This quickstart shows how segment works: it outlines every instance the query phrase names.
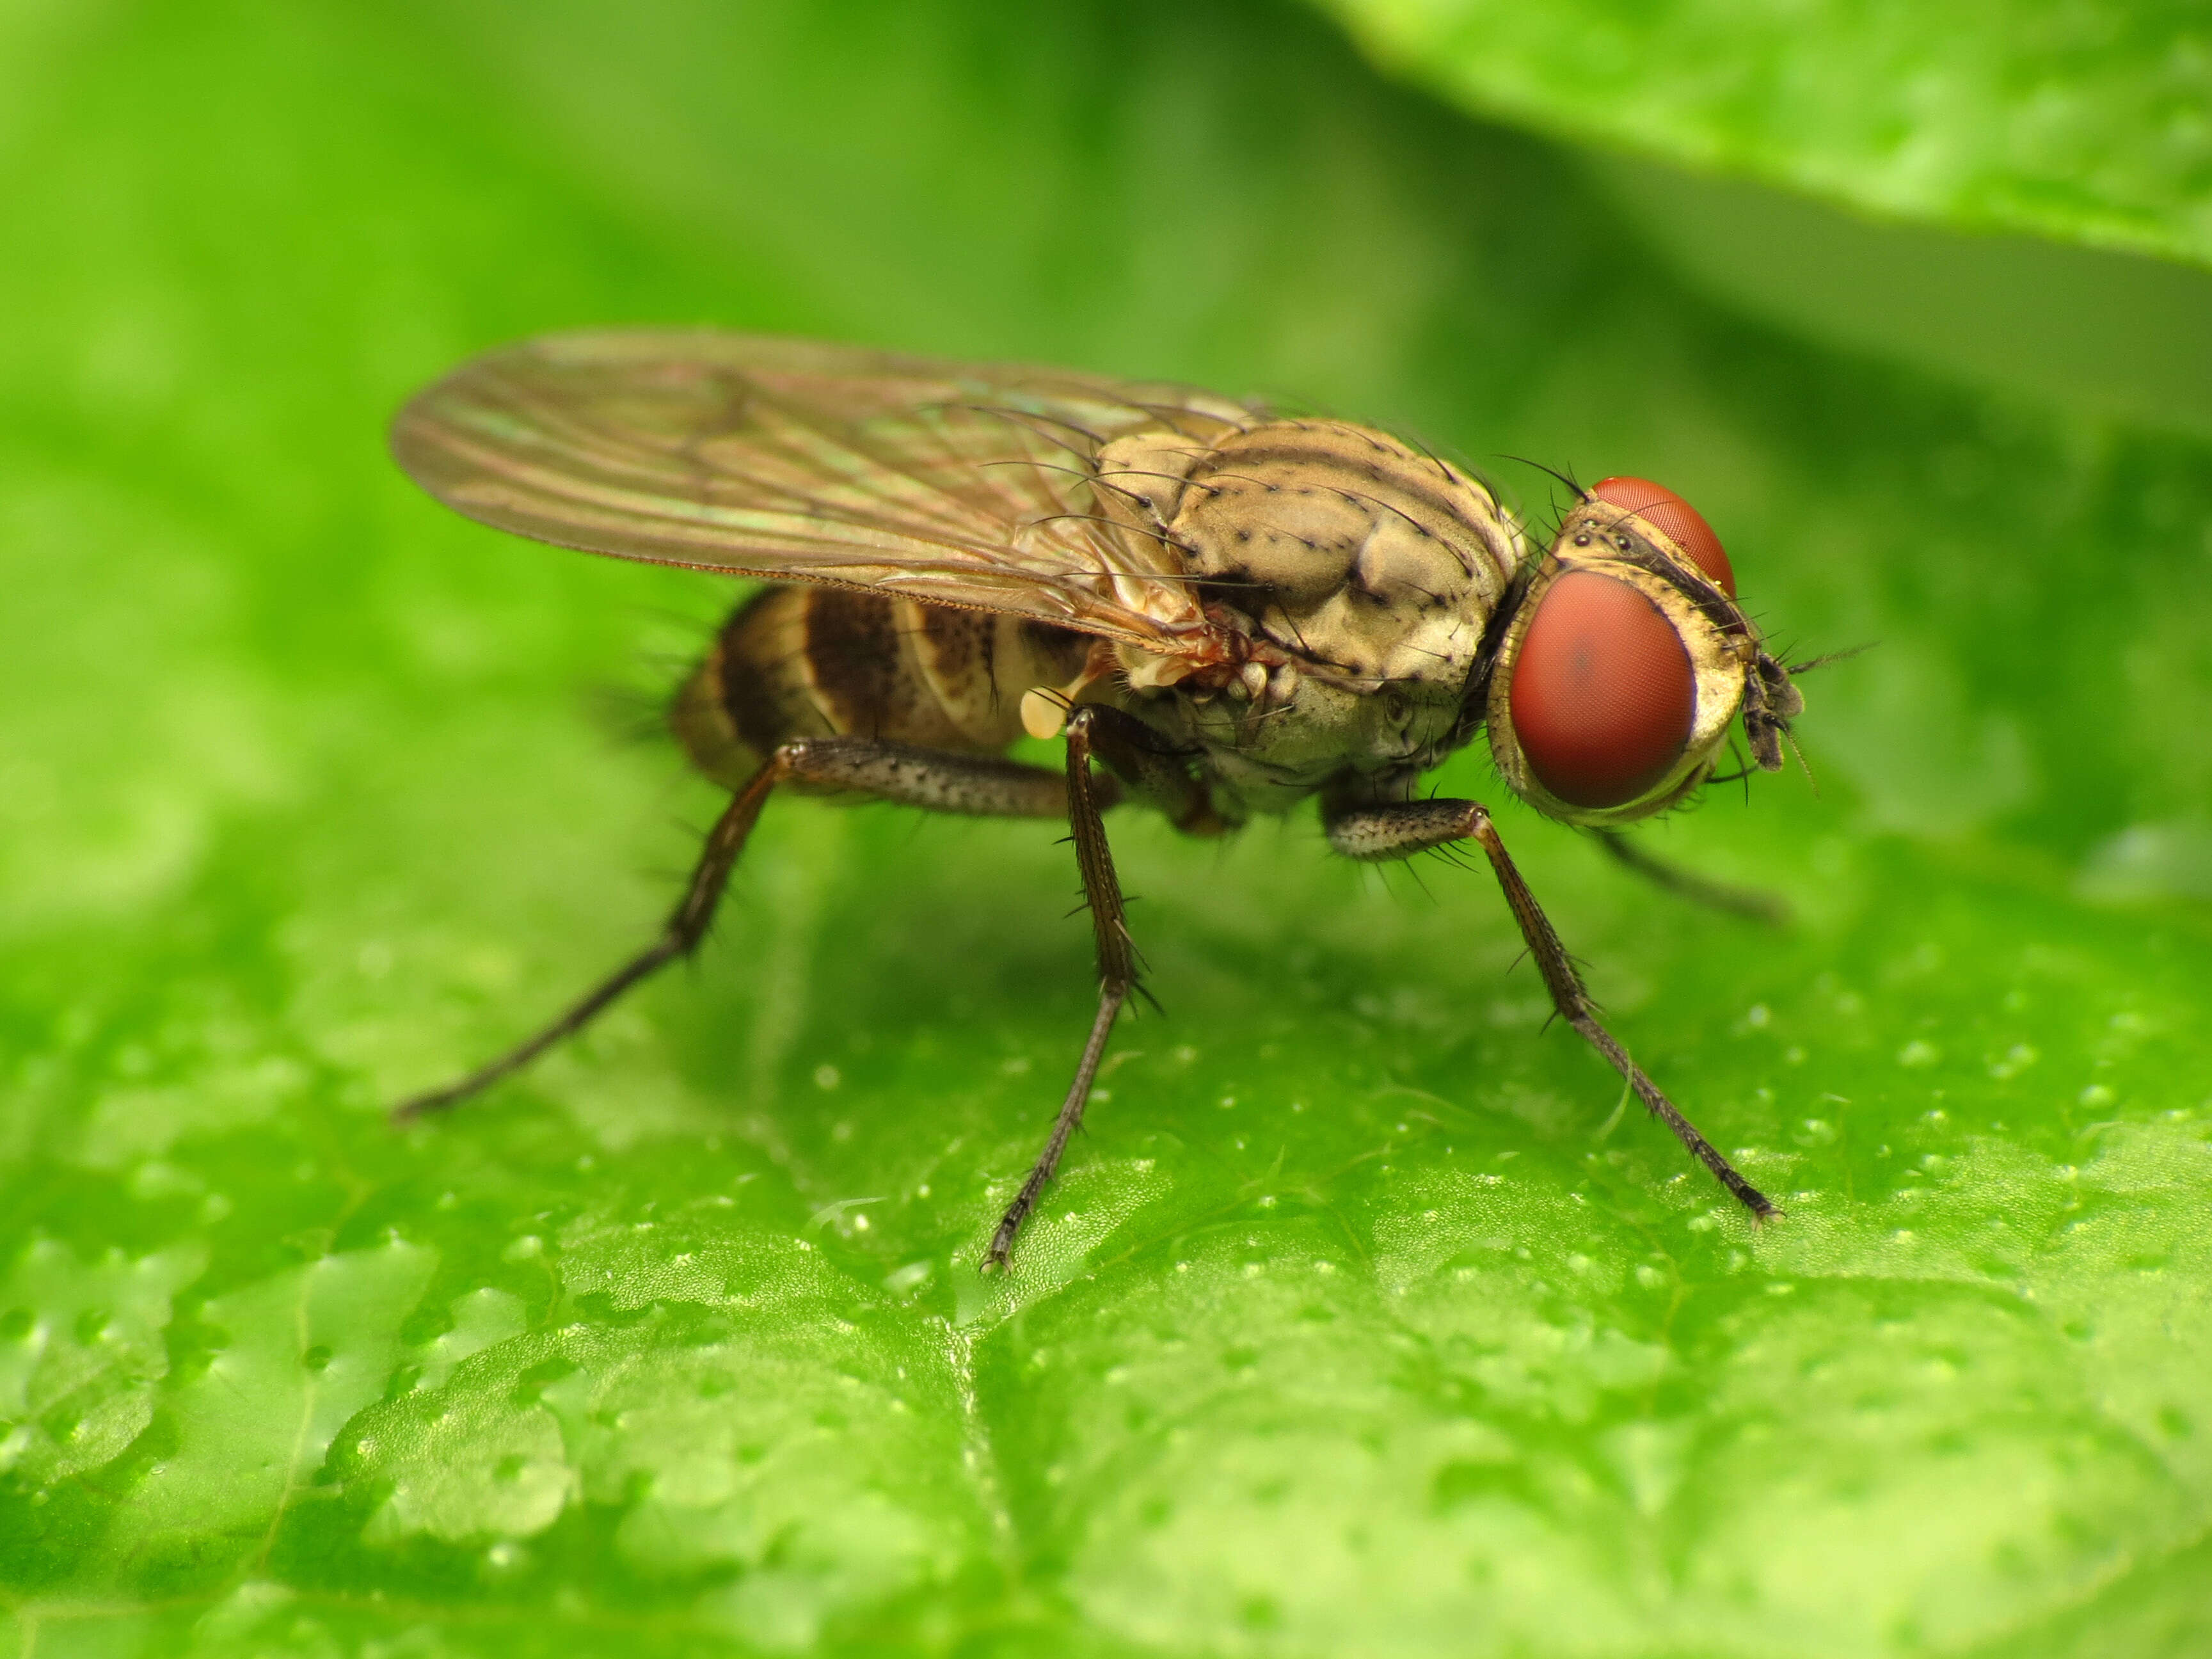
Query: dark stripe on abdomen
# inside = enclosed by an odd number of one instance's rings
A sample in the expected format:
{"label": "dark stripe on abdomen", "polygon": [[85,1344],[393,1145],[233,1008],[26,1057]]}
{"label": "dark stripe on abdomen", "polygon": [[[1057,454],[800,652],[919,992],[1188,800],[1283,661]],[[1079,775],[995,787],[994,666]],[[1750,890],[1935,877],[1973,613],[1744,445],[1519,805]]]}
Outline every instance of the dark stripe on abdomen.
{"label": "dark stripe on abdomen", "polygon": [[817,704],[836,730],[848,735],[878,737],[893,725],[892,712],[901,700],[901,651],[891,599],[843,588],[820,587],[808,590],[805,624],[805,657]]}

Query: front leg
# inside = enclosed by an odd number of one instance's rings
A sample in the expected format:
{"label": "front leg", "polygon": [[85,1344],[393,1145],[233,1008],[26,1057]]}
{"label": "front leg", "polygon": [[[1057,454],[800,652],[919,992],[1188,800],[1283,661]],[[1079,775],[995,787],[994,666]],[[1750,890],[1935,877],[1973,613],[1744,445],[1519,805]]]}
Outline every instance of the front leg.
{"label": "front leg", "polygon": [[1790,920],[1789,905],[1775,895],[1713,881],[1653,856],[1616,830],[1601,829],[1592,831],[1594,839],[1617,862],[1661,888],[1696,903],[1776,927],[1785,927]]}
{"label": "front leg", "polygon": [[1347,857],[1369,861],[1400,860],[1454,842],[1473,839],[1485,852],[1559,1013],[1620,1072],[1653,1115],[1661,1119],[1735,1197],[1761,1221],[1780,1212],[1732,1166],[1678,1110],[1597,1020],[1595,1008],[1561,942],[1510,859],[1486,808],[1471,801],[1436,799],[1346,807],[1329,815],[1326,829],[1333,848]]}

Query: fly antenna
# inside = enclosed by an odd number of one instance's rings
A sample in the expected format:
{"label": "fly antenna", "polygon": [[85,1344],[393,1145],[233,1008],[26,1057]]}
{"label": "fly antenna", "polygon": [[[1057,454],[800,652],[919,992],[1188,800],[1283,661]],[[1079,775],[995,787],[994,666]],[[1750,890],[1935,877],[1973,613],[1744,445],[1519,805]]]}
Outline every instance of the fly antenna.
{"label": "fly antenna", "polygon": [[1792,732],[1785,723],[1780,729],[1781,740],[1787,747],[1790,755],[1803,771],[1816,798],[1820,794],[1818,781]]}
{"label": "fly antenna", "polygon": [[1859,645],[1825,653],[1799,663],[1790,665],[1786,672],[1792,677],[1854,658],[1875,647],[1880,641],[1869,641]]}

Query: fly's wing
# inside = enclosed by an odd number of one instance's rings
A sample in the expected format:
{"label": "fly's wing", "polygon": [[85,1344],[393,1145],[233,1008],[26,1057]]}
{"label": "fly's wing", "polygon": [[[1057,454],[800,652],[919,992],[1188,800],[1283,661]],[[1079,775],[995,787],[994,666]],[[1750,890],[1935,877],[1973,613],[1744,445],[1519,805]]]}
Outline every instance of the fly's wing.
{"label": "fly's wing", "polygon": [[1207,628],[1172,553],[1155,540],[1102,523],[1088,483],[1097,449],[1116,435],[1147,428],[1182,431],[1199,445],[1260,417],[1253,409],[1176,386],[1127,382],[1017,366],[963,365],[805,342],[711,331],[611,331],[547,336],[477,357],[417,395],[398,415],[392,441],[399,464],[433,495],[474,520],[546,542],[635,559],[769,578],[860,586],[935,603],[1009,612],[1176,655],[1206,654]]}

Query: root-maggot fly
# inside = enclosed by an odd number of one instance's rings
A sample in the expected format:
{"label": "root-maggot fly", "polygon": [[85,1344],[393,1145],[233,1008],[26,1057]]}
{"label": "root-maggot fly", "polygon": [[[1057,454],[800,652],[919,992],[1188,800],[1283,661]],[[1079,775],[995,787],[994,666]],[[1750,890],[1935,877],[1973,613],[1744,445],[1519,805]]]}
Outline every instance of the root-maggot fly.
{"label": "root-maggot fly", "polygon": [[[453,1107],[579,1030],[631,986],[699,945],[759,813],[777,791],[1068,823],[1097,940],[1100,1003],[1044,1147],[994,1232],[983,1266],[1000,1267],[1076,1127],[1137,969],[1103,815],[1119,801],[1144,802],[1201,837],[1317,797],[1330,846],[1350,859],[1385,861],[1470,841],[1486,855],[1557,1009],[1754,1218],[1775,1207],[1693,1127],[1601,1024],[1576,969],[1480,803],[1420,797],[1420,775],[1482,732],[1506,785],[1544,815],[1596,832],[1626,862],[1728,902],[1732,896],[1665,871],[1618,837],[1618,827],[1676,805],[1708,780],[1738,720],[1757,766],[1772,771],[1802,700],[1737,600],[1731,564],[1705,520],[1666,488],[1621,477],[1580,490],[1547,547],[1531,548],[1516,518],[1471,473],[1385,432],[1336,419],[1291,418],[1192,388],[1021,367],[958,364],[737,333],[610,331],[543,337],[478,357],[416,397],[395,424],[397,458],[430,493],[475,520],[558,545],[768,580],[731,616],[672,708],[673,727],[699,770],[733,792],[659,937],[537,1034],[476,1072],[397,1108],[402,1118]],[[1016,762],[1004,753],[1021,732],[1066,736],[1065,774]]]}

